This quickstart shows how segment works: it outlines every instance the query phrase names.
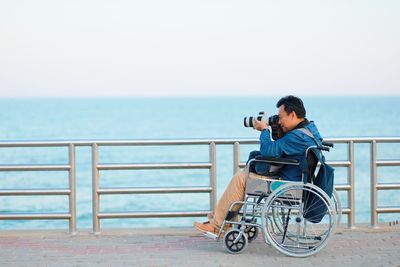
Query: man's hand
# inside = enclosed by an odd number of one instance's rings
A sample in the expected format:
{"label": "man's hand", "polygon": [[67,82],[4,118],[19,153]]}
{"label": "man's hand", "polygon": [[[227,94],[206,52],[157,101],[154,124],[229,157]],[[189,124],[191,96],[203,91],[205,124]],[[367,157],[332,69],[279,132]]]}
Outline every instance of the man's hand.
{"label": "man's hand", "polygon": [[254,121],[254,129],[259,130],[257,131],[262,131],[268,128],[268,123],[264,121],[260,121],[256,119]]}

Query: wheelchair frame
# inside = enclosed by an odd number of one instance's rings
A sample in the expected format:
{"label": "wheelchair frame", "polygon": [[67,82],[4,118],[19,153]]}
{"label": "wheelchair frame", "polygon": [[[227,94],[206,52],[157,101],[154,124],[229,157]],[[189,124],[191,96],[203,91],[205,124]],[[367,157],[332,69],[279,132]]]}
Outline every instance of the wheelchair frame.
{"label": "wheelchair frame", "polygon": [[[217,234],[207,232],[205,235],[216,240],[224,239],[224,244],[228,252],[236,254],[241,252],[247,247],[248,243],[256,239],[261,228],[265,242],[286,255],[296,257],[305,257],[315,254],[325,247],[340,222],[341,214],[341,203],[337,193],[334,189],[331,199],[322,189],[313,184],[313,178],[318,160],[314,166],[307,166],[307,171],[313,170],[308,175],[302,170],[302,181],[294,181],[278,180],[273,177],[264,176],[269,192],[245,192],[245,200],[232,203]],[[314,224],[304,217],[305,202],[311,196],[319,199],[318,205],[326,205],[326,213],[322,222]],[[259,159],[253,159],[248,162],[245,169],[247,182],[250,175],[250,166],[256,162],[300,166],[297,160],[282,158],[265,158]],[[311,149],[317,149],[320,154],[322,150],[329,151],[328,146],[334,147],[329,143],[323,143],[323,146],[309,146],[305,152],[307,158]],[[281,183],[277,188],[271,189],[275,182]],[[227,226],[231,226],[230,230],[225,232]],[[256,221],[261,217],[261,223]],[[236,216],[241,218],[236,220]]]}

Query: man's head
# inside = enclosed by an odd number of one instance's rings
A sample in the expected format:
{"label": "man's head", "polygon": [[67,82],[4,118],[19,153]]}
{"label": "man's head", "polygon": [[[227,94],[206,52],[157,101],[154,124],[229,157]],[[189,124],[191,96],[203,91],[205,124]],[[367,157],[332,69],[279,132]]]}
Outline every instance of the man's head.
{"label": "man's head", "polygon": [[306,113],[303,103],[301,99],[295,96],[290,95],[282,98],[278,101],[276,106],[279,110],[279,123],[285,133],[290,131],[294,129],[298,124],[304,120]]}

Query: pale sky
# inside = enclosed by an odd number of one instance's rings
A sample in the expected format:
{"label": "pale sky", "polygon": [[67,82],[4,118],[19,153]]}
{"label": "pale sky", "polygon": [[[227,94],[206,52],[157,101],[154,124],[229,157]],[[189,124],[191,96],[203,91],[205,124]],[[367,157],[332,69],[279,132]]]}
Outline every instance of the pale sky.
{"label": "pale sky", "polygon": [[400,95],[400,1],[394,0],[359,1],[343,0],[290,1],[182,0],[108,0],[71,0],[67,1],[47,0],[0,0],[0,97],[88,97],[189,96],[197,95],[228,96],[281,95],[291,93],[300,95]]}

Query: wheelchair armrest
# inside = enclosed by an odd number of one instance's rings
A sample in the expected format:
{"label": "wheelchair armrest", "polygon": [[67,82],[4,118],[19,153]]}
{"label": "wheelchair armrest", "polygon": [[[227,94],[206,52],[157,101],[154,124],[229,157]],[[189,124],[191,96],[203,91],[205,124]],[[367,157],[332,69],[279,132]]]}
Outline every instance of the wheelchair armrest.
{"label": "wheelchair armrest", "polygon": [[264,156],[256,156],[255,159],[256,162],[261,162],[275,164],[292,165],[297,165],[299,164],[298,160],[285,158],[272,157]]}

